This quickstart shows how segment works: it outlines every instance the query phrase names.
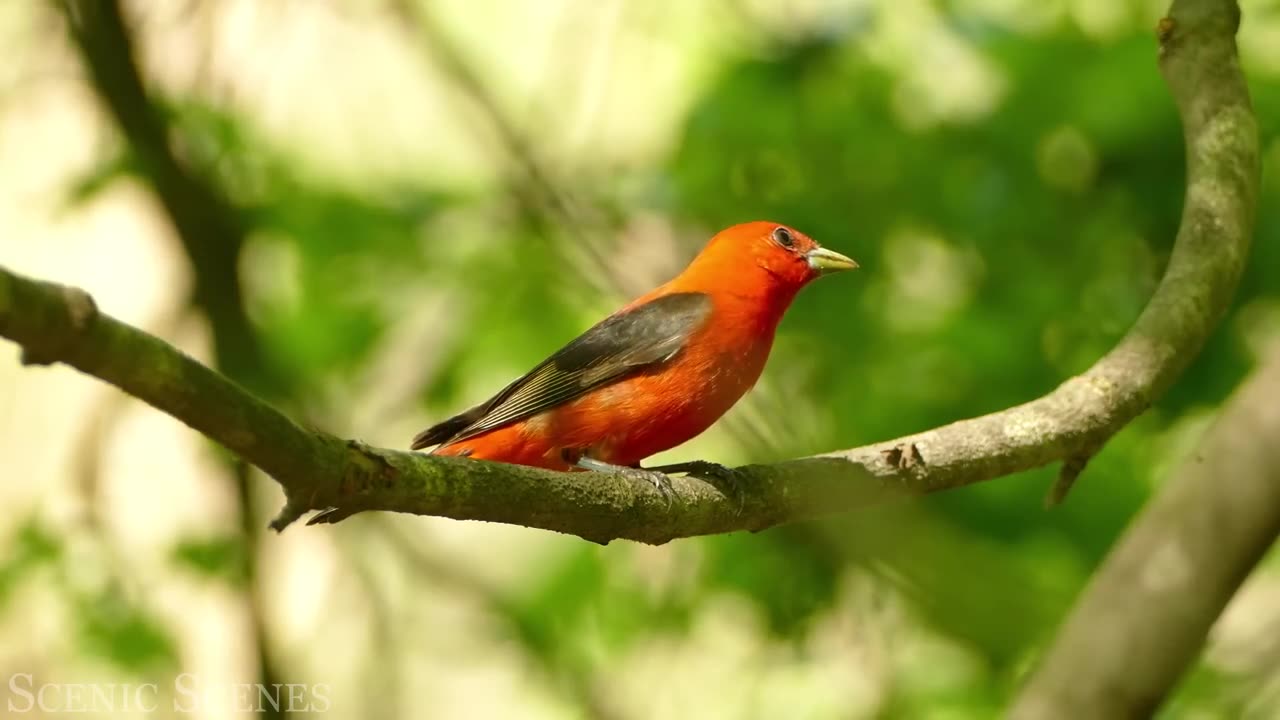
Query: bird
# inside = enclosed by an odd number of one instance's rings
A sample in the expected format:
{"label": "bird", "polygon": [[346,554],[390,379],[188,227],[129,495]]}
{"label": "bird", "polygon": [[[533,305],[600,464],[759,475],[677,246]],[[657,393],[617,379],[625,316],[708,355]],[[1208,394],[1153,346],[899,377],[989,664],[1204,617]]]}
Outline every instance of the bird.
{"label": "bird", "polygon": [[756,384],[765,366],[780,321],[799,291],[818,277],[859,267],[853,259],[821,246],[803,232],[776,222],[758,221],[734,225],[714,235],[683,271],[666,283],[624,305],[481,404],[427,428],[412,439],[411,450],[434,447],[432,454],[505,462],[562,471],[579,470],[611,472],[651,483],[670,501],[672,488],[668,474],[683,473],[732,481],[732,471],[712,462],[696,461],[643,469],[642,460],[692,439],[710,427]]}

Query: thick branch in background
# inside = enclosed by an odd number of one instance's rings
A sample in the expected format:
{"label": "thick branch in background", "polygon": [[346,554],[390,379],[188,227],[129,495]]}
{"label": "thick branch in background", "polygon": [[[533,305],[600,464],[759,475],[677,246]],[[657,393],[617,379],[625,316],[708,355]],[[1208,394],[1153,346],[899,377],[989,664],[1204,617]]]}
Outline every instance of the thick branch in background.
{"label": "thick branch in background", "polygon": [[258,387],[256,380],[270,377],[257,338],[247,317],[238,270],[239,257],[247,233],[239,215],[217,188],[184,165],[174,147],[174,136],[146,91],[137,66],[133,44],[118,0],[59,0],[70,33],[90,75],[91,85],[127,142],[141,175],[158,197],[194,270],[194,302],[207,314],[215,339],[215,354],[217,366],[235,379]]}
{"label": "thick branch in background", "polygon": [[890,441],[816,457],[741,468],[744,492],[741,502],[694,478],[675,479],[679,501],[670,507],[656,491],[623,478],[597,473],[558,473],[532,468],[374,448],[303,429],[223,376],[213,372],[158,339],[97,313],[85,293],[0,272],[0,334],[22,344],[29,359],[65,363],[113,384],[181,420],[263,469],[283,485],[289,502],[274,526],[282,528],[311,510],[337,509],[319,518],[330,522],[364,510],[386,510],[509,523],[570,533],[601,543],[618,537],[659,544],[677,537],[766,528],[777,524],[858,507],[890,498],[954,488],[1064,460],[1075,468],[1168,388],[1196,355],[1230,303],[1250,245],[1259,175],[1257,131],[1234,54],[1235,5],[1225,0],[1178,1],[1161,30],[1162,63],[1186,130],[1188,187],[1181,226],[1166,271],[1147,307],[1117,347],[1088,370],[1041,398],[1010,409]]}
{"label": "thick branch in background", "polygon": [[[285,375],[275,371],[247,315],[238,264],[248,233],[242,216],[216,185],[191,167],[180,155],[180,140],[146,87],[139,66],[135,44],[119,0],[61,0],[59,4],[69,33],[89,75],[90,85],[127,143],[139,175],[158,198],[188,260],[194,280],[192,302],[209,320],[216,366],[233,379],[283,398],[291,388]],[[228,468],[239,500],[240,532],[247,550],[248,577],[255,578],[256,546],[262,531],[249,468],[241,461]],[[263,685],[272,685],[279,674],[267,645],[262,587],[255,581],[248,586],[250,615]],[[268,716],[279,716],[276,710],[267,708]]]}
{"label": "thick branch in background", "polygon": [[1017,720],[1150,717],[1187,666],[1195,659],[1213,622],[1280,532],[1280,429],[1280,350],[1278,346],[1267,363],[1236,391],[1199,447],[1142,511],[1097,572],[1026,687],[1011,715]]}

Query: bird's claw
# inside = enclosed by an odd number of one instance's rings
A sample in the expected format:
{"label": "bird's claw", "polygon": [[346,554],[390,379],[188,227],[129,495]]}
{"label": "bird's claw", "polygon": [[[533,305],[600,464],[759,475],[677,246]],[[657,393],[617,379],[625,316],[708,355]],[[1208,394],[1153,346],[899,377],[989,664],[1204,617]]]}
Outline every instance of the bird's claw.
{"label": "bird's claw", "polygon": [[650,484],[661,494],[665,501],[667,509],[671,507],[675,493],[671,480],[665,473],[657,470],[638,468],[624,468],[623,474],[632,479]]}
{"label": "bird's claw", "polygon": [[736,513],[740,515],[745,506],[745,494],[741,477],[739,473],[732,469],[720,464],[701,460],[695,460],[682,463],[650,469],[670,473],[678,472],[698,478],[713,485],[731,499],[736,500]]}
{"label": "bird's claw", "polygon": [[567,463],[571,463],[580,468],[590,471],[611,473],[638,482],[642,482],[652,485],[666,501],[666,508],[670,508],[675,494],[670,478],[664,473],[657,469],[648,469],[635,466],[624,466],[597,460],[578,453],[572,453],[567,450],[562,450],[561,457]]}

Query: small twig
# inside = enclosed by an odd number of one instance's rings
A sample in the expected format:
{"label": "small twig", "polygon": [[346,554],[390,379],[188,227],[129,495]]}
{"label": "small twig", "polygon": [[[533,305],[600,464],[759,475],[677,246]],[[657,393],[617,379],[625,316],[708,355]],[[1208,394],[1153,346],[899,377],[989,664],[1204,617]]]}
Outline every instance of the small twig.
{"label": "small twig", "polygon": [[509,182],[510,193],[534,228],[546,236],[554,230],[565,233],[573,239],[591,266],[583,277],[612,278],[613,269],[585,227],[583,205],[555,178],[548,165],[525,133],[505,110],[466,55],[423,4],[414,0],[391,0],[391,8],[401,25],[428,54],[434,63],[471,102],[479,112],[483,122],[492,129],[499,147],[515,171]]}
{"label": "small twig", "polygon": [[1055,507],[1062,503],[1089,462],[1096,454],[1099,449],[1087,450],[1065,458],[1055,482],[1046,496],[1044,505],[1047,509]]}

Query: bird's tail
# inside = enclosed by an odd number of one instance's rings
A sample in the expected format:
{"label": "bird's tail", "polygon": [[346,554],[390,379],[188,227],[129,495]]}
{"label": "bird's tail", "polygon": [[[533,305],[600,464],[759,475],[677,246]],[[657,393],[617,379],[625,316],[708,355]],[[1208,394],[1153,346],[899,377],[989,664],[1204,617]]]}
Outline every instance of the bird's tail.
{"label": "bird's tail", "polygon": [[485,410],[484,406],[478,406],[423,430],[414,437],[410,446],[412,450],[418,450],[432,446],[444,444],[455,437],[477,421],[483,416]]}

